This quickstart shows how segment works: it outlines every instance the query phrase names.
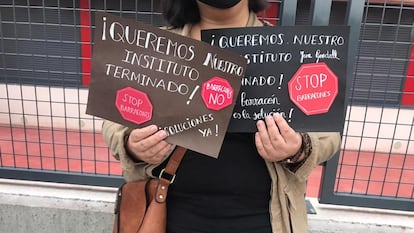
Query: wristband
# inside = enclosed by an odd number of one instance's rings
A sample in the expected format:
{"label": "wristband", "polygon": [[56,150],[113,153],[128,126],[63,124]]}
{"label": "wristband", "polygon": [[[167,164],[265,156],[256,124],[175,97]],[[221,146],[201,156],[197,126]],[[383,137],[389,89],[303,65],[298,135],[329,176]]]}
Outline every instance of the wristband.
{"label": "wristband", "polygon": [[294,155],[283,160],[282,161],[283,163],[292,164],[297,163],[300,158],[302,153],[304,153],[305,156],[303,160],[304,160],[311,154],[312,150],[311,140],[308,134],[306,133],[300,133],[302,139],[302,143],[300,148]]}
{"label": "wristband", "polygon": [[130,131],[126,133],[124,137],[124,147],[126,154],[134,163],[138,163],[143,162],[137,158],[134,154],[134,153],[129,150],[128,143],[129,138],[130,134],[131,131]]}

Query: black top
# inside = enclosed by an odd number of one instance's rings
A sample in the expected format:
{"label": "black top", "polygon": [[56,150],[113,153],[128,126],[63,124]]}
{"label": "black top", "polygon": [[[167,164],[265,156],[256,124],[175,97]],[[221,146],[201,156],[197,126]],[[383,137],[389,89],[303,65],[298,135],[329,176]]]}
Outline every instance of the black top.
{"label": "black top", "polygon": [[[188,150],[181,163],[174,183],[170,186],[167,200],[168,212],[167,233],[271,233],[269,208],[270,194],[270,177],[264,161],[257,152],[253,134],[227,134],[220,153],[217,159]],[[159,167],[166,167],[164,163]],[[160,173],[158,168],[155,173]]]}

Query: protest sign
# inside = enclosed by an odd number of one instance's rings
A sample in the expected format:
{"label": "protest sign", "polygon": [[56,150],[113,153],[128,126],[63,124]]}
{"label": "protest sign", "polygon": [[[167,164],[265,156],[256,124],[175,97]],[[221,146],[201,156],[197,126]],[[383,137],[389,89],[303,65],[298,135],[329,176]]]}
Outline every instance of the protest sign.
{"label": "protest sign", "polygon": [[122,18],[104,13],[96,13],[91,79],[86,113],[92,115],[116,122],[132,128],[142,127],[154,124],[168,133],[168,142],[214,157],[218,156],[235,103],[245,72],[247,60],[238,54],[164,30],[129,19]]}
{"label": "protest sign", "polygon": [[255,27],[207,30],[202,31],[202,40],[212,45],[238,53],[248,59],[248,67],[245,76],[242,80],[242,85],[228,130],[230,132],[257,132],[256,122],[268,115],[279,113],[287,120],[291,127],[299,131],[343,131],[345,105],[348,40],[349,28],[345,26],[268,26],[266,27]]}

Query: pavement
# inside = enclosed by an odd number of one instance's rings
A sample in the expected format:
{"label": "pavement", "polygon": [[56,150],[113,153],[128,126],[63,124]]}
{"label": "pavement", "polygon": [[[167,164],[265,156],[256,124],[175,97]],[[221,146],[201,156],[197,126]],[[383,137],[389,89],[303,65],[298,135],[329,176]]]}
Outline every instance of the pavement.
{"label": "pavement", "polygon": [[366,208],[350,206],[331,205],[325,204],[320,204],[316,198],[306,198],[312,205],[316,213],[314,214],[308,214],[309,228],[310,232],[325,233],[356,233],[360,232],[367,233],[414,233],[414,212],[389,210],[372,208]]}

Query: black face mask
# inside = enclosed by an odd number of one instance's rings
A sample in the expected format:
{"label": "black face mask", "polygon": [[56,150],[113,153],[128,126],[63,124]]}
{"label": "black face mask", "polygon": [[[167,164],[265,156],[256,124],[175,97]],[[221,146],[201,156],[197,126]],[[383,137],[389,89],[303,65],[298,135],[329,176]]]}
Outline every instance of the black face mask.
{"label": "black face mask", "polygon": [[242,0],[198,0],[201,2],[205,4],[216,8],[223,9],[231,8],[232,7],[239,3]]}

